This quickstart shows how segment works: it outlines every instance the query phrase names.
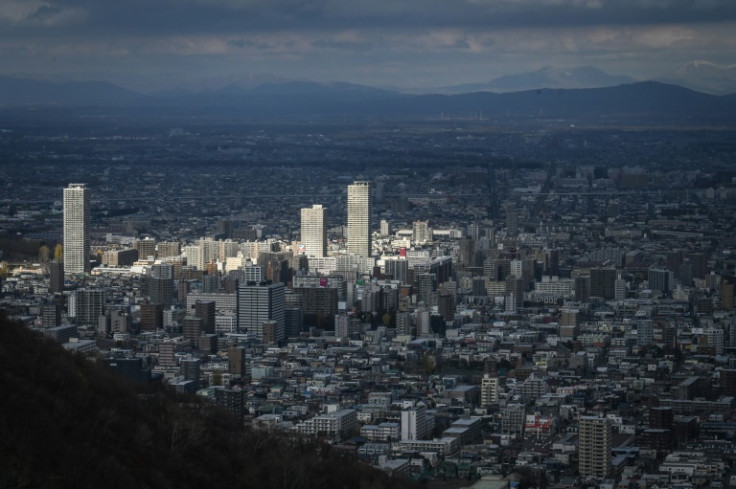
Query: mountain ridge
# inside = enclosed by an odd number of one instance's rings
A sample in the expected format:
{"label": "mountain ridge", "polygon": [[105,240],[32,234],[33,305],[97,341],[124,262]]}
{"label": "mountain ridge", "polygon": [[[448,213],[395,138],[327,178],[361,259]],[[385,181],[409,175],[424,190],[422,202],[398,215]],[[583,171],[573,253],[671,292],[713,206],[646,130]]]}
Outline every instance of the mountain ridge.
{"label": "mountain ridge", "polygon": [[[546,88],[500,93],[483,91],[454,94],[410,94],[342,82],[326,84],[302,81],[263,84],[253,88],[231,85],[218,90],[191,94],[146,95],[119,88],[111,84],[86,82],[78,85],[71,83],[56,85],[40,82],[25,84],[29,91],[23,96],[11,97],[7,94],[21,91],[20,82],[0,77],[0,107],[93,107],[99,110],[125,110],[132,114],[175,114],[182,111],[212,115],[222,114],[231,117],[261,117],[307,115],[370,117],[472,117],[482,114],[488,118],[561,119],[596,121],[609,121],[613,118],[628,121],[638,118],[654,123],[736,123],[736,97],[711,95],[675,85],[652,80],[599,88]],[[32,91],[41,91],[33,103]],[[3,86],[12,86],[12,90],[3,90]]]}

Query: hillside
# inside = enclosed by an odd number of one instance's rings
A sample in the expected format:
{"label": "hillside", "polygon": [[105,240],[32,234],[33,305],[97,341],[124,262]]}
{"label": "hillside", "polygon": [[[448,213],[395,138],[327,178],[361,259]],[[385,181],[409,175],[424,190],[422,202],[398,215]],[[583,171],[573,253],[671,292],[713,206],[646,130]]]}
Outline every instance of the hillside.
{"label": "hillside", "polygon": [[310,489],[327,487],[378,488],[407,487],[407,481],[393,479],[359,462],[343,458],[328,447],[311,440],[294,440],[245,429],[230,415],[197,399],[177,396],[162,387],[154,388],[131,384],[85,359],[68,353],[57,345],[14,322],[0,317],[0,387],[5,395],[0,410],[0,487],[150,488],[241,487]]}

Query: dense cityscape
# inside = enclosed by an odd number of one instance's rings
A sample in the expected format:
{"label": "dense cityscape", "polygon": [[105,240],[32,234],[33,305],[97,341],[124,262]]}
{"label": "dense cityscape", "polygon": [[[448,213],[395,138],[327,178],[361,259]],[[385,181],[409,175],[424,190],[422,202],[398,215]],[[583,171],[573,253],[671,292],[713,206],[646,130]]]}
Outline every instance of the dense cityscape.
{"label": "dense cityscape", "polygon": [[104,118],[43,124],[28,118],[0,129],[0,152],[5,176],[0,196],[0,309],[26,326],[134,382],[160,384],[221,406],[250,428],[319,438],[336,450],[396,477],[448,487],[509,487],[688,488],[736,486],[736,237],[736,134],[729,128],[579,126],[566,120],[501,122],[476,118],[352,123],[318,120],[212,123],[189,120]]}

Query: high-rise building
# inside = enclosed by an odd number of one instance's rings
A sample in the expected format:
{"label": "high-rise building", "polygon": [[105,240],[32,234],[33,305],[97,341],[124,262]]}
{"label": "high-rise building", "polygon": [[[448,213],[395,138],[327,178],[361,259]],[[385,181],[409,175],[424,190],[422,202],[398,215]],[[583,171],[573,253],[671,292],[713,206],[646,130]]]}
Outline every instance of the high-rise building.
{"label": "high-rise building", "polygon": [[64,269],[66,274],[81,274],[90,272],[90,262],[89,258],[90,244],[90,200],[88,190],[84,184],[71,183],[63,192],[63,241]]}
{"label": "high-rise building", "polygon": [[412,231],[412,240],[416,243],[425,243],[432,240],[431,232],[428,225],[428,221],[414,221]]}
{"label": "high-rise building", "polygon": [[140,305],[140,329],[146,331],[155,331],[163,328],[163,306],[159,304],[144,303]]}
{"label": "high-rise building", "polygon": [[366,257],[372,256],[371,244],[371,227],[372,201],[370,181],[356,181],[347,187],[347,249],[348,253]]}
{"label": "high-rise building", "polygon": [[334,329],[334,318],[338,311],[338,290],[334,287],[324,286],[322,287],[293,287],[293,293],[300,297],[301,309],[303,313],[303,317],[307,324],[312,324],[322,329]]}
{"label": "high-rise building", "polygon": [[499,402],[499,378],[495,375],[485,373],[481,381],[481,406],[488,407]]}
{"label": "high-rise building", "polygon": [[213,300],[197,300],[194,306],[195,312],[195,316],[202,319],[202,333],[211,334],[215,333],[215,328],[216,302]]}
{"label": "high-rise building", "polygon": [[674,279],[674,274],[669,270],[659,267],[650,267],[648,271],[648,276],[649,288],[652,290],[662,292],[667,292],[672,291]]}
{"label": "high-rise building", "polygon": [[615,282],[614,289],[614,296],[615,300],[620,301],[625,299],[627,294],[627,284],[626,280],[622,278],[620,273],[619,273]]}
{"label": "high-rise building", "polygon": [[64,266],[63,262],[57,261],[55,260],[49,263],[50,278],[50,282],[49,293],[62,293],[64,289]]}
{"label": "high-rise building", "polygon": [[76,324],[81,325],[94,325],[98,323],[99,317],[103,314],[105,301],[105,291],[97,289],[79,289],[74,292],[73,296],[74,300],[73,315],[76,319]]}
{"label": "high-rise building", "polygon": [[303,245],[303,253],[308,256],[317,257],[324,257],[327,251],[326,216],[326,209],[321,205],[314,205],[310,208],[301,208],[301,245]]}
{"label": "high-rise building", "polygon": [[157,244],[155,240],[151,238],[147,238],[140,240],[135,240],[133,243],[133,248],[138,251],[138,256],[140,260],[145,260],[152,259],[156,258],[156,248]]}
{"label": "high-rise building", "polygon": [[41,312],[42,326],[45,328],[49,328],[56,327],[61,325],[61,308],[56,304],[46,304],[41,307]]}
{"label": "high-rise building", "polygon": [[612,300],[615,296],[615,282],[617,278],[617,273],[615,268],[592,268],[590,271],[590,297],[599,297],[605,300]]}
{"label": "high-rise building", "polygon": [[612,436],[612,427],[610,419],[591,416],[582,416],[579,421],[579,452],[578,456],[579,460],[579,473],[582,478],[590,477],[605,478],[609,475],[611,468]]}
{"label": "high-rise building", "polygon": [[437,289],[437,276],[433,273],[423,273],[416,276],[417,290],[417,303],[424,303],[427,307],[431,307],[435,305],[435,297]]}
{"label": "high-rise building", "polygon": [[199,338],[203,331],[203,322],[202,318],[192,315],[188,315],[183,318],[182,329],[183,336],[188,342],[188,343],[196,347],[198,338]]}
{"label": "high-rise building", "polygon": [[518,213],[515,204],[510,202],[503,205],[506,213],[506,224],[507,232],[508,236],[516,236],[518,233]]}
{"label": "high-rise building", "polygon": [[434,417],[426,411],[426,407],[420,406],[407,409],[401,411],[401,440],[418,440],[425,439],[430,436],[435,424]]}
{"label": "high-rise building", "polygon": [[246,355],[244,347],[233,347],[228,350],[228,371],[233,375],[242,377],[247,375]]}
{"label": "high-rise building", "polygon": [[155,264],[150,267],[147,274],[144,278],[145,295],[149,297],[151,304],[160,305],[167,307],[173,305],[174,277],[173,267],[169,264]]}
{"label": "high-rise building", "polygon": [[385,259],[384,264],[386,274],[391,276],[395,280],[399,281],[402,283],[407,283],[408,279],[409,269],[409,262],[405,259],[395,259]]}
{"label": "high-rise building", "polygon": [[[285,328],[285,288],[283,283],[270,284],[266,283],[252,285],[243,285],[238,287],[237,298],[237,330],[242,333],[246,332],[258,339],[263,340],[263,322],[271,320],[278,322],[278,330],[283,333]],[[280,336],[277,341],[284,340]]]}

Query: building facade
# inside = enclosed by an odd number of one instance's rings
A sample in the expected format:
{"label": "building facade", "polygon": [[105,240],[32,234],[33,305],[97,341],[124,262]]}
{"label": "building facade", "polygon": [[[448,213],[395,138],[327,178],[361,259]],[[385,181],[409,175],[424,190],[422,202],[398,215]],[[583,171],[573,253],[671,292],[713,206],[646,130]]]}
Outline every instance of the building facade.
{"label": "building facade", "polygon": [[327,251],[326,216],[326,209],[321,205],[314,205],[310,208],[301,208],[301,244],[304,248],[299,251],[309,257],[316,257],[321,258],[325,256]]}
{"label": "building facade", "polygon": [[590,416],[582,416],[579,421],[579,445],[578,447],[579,471],[581,478],[594,477],[602,479],[609,475],[611,468],[612,436],[612,426],[609,419]]}
{"label": "building facade", "polygon": [[370,182],[366,181],[357,181],[347,187],[347,249],[348,253],[366,257],[372,256],[371,229],[372,199]]}
{"label": "building facade", "polygon": [[63,242],[64,270],[66,274],[81,274],[90,272],[89,252],[90,248],[90,204],[89,191],[84,184],[73,183],[64,189],[63,194]]}
{"label": "building facade", "polygon": [[[237,298],[237,314],[238,330],[241,334],[246,332],[258,339],[263,340],[263,323],[270,320],[277,321],[278,329],[283,333],[285,326],[285,288],[283,283],[262,283],[251,285],[245,285],[238,287]],[[279,341],[285,338],[281,337]]]}

